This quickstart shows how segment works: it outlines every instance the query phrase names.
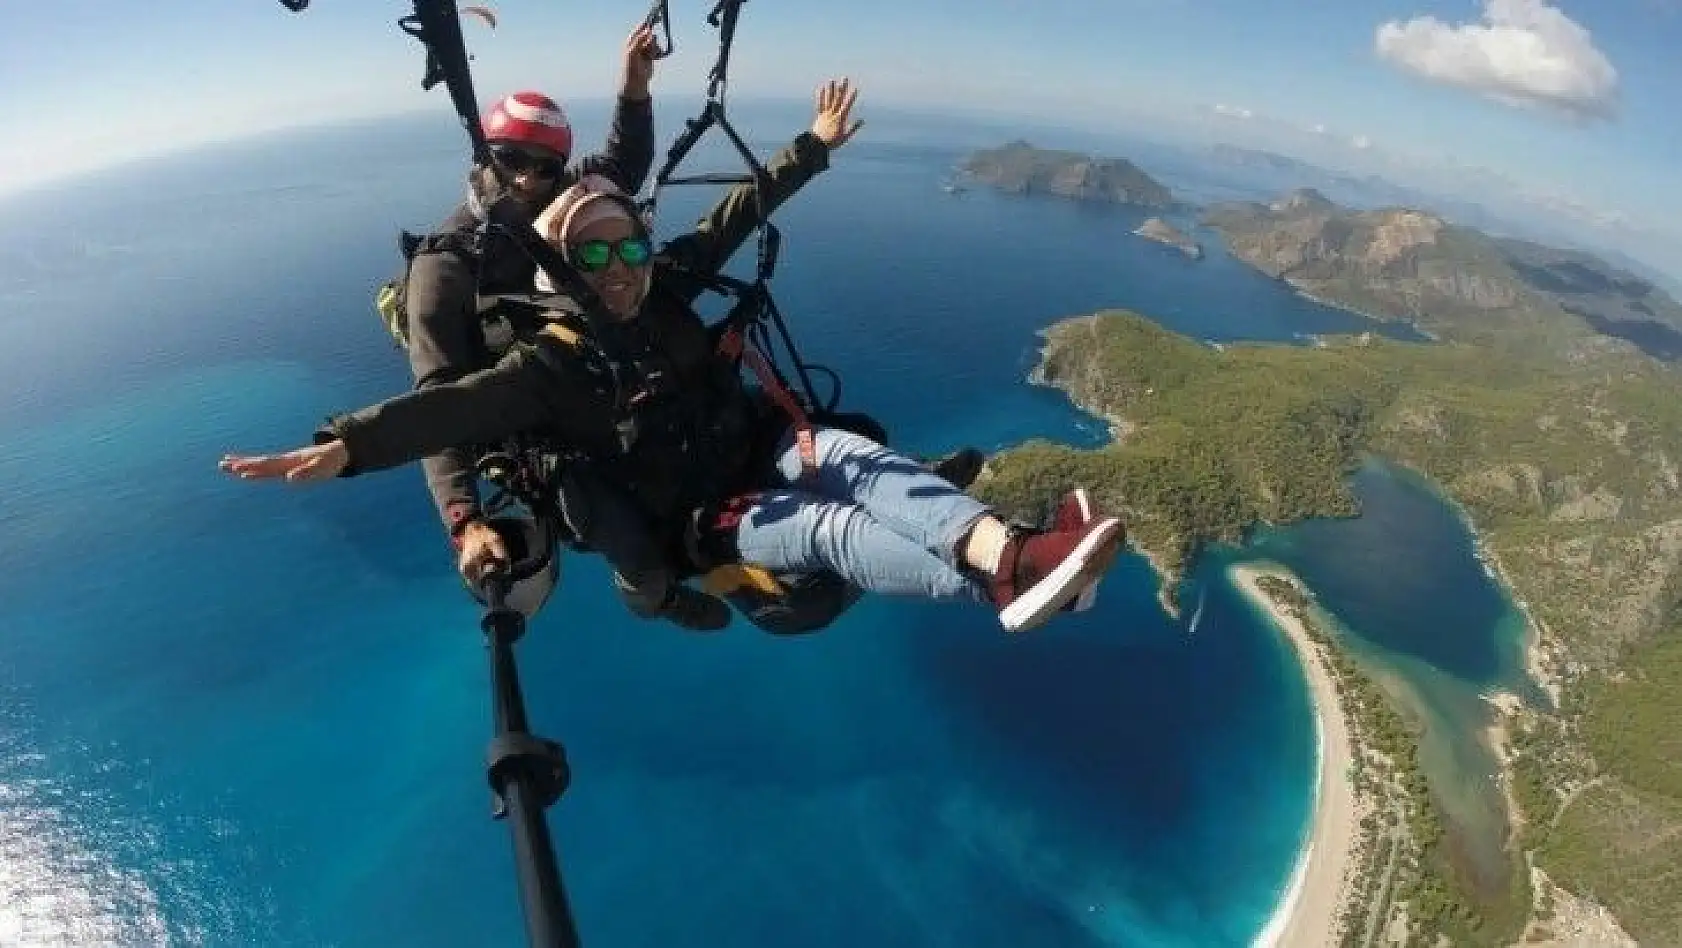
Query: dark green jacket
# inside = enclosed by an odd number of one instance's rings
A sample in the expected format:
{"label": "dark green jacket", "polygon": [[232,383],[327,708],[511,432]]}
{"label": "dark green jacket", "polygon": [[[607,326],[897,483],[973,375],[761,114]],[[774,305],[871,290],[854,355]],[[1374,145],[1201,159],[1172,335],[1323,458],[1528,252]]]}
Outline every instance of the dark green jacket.
{"label": "dark green jacket", "polygon": [[[495,362],[486,344],[476,307],[477,293],[530,292],[535,278],[535,264],[509,237],[492,232],[478,260],[451,249],[417,254],[408,273],[406,304],[409,330],[408,354],[416,389],[453,381]],[[651,99],[634,100],[618,98],[604,149],[570,164],[557,188],[564,188],[586,174],[602,174],[633,195],[641,189],[654,160],[655,140]],[[428,487],[446,526],[477,510],[478,500],[472,460],[464,451],[452,446],[422,461]],[[433,233],[468,236],[478,229],[482,212],[472,197],[459,205]]]}
{"label": "dark green jacket", "polygon": [[[762,222],[751,185],[737,185],[690,232],[665,244],[655,258],[650,293],[636,319],[615,326],[611,350],[635,355],[640,369],[632,378],[620,377],[588,336],[576,337],[577,324],[559,323],[532,343],[516,345],[497,365],[455,381],[415,390],[333,420],[316,435],[318,440],[339,437],[349,448],[350,464],[343,477],[389,468],[432,455],[452,445],[493,443],[516,433],[537,432],[584,453],[612,479],[625,485],[653,519],[685,516],[695,505],[747,486],[753,454],[767,436],[768,409],[743,383],[740,366],[716,354],[713,339],[691,305],[702,290],[681,273],[716,274]],[[765,212],[769,213],[828,165],[828,146],[807,131],[769,161]],[[622,421],[636,431],[628,447],[620,435]]]}

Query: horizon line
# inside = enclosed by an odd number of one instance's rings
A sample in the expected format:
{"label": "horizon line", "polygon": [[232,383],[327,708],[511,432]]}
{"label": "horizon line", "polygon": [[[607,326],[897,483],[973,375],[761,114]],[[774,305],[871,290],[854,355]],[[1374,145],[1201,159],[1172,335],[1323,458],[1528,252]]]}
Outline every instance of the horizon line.
{"label": "horizon line", "polygon": [[[314,132],[348,128],[359,123],[385,123],[426,118],[449,121],[463,137],[462,160],[469,158],[465,133],[447,97],[439,97],[429,103],[292,122],[254,130],[229,138],[196,141],[98,164],[0,184],[0,208],[53,194],[71,185],[77,178],[104,177],[138,166],[165,164],[202,154],[248,146],[270,140]],[[1151,134],[1136,124],[1124,130],[1075,120],[890,99],[870,106],[897,118],[942,118],[981,127],[997,126],[1000,133],[1022,139],[1029,132],[1062,132],[1076,137],[1107,138],[1192,153],[1222,147],[1283,157],[1317,170],[1337,174],[1354,174],[1350,169],[1338,170],[1306,156],[1274,148],[1238,143],[1219,135],[1194,145],[1171,132]],[[1662,247],[1647,246],[1647,250],[1661,250],[1660,255],[1638,254],[1604,241],[1568,241],[1514,233],[1500,233],[1559,249],[1578,249],[1604,257],[1608,253],[1620,255],[1649,268],[1667,287],[1682,289],[1682,262],[1663,261]],[[754,107],[778,106],[811,108],[811,100],[804,95],[745,92],[731,96],[732,101]],[[674,103],[693,106],[707,101],[704,94],[677,93],[655,97],[655,110]],[[610,108],[616,95],[571,97],[567,107]],[[1459,198],[1402,181],[1399,185],[1441,202]],[[1386,207],[1421,210],[1444,218],[1443,212],[1426,205],[1394,204]],[[1369,173],[1362,175],[1395,185],[1391,177]],[[1558,224],[1575,225],[1570,219],[1550,215]],[[744,140],[755,141],[761,137],[744,131]],[[1281,190],[1279,196],[1312,184]],[[1512,221],[1495,231],[1512,231]],[[1204,207],[1207,202],[1189,202],[1187,206]],[[1175,120],[1162,115],[1159,120],[1171,123]]]}
{"label": "horizon line", "polygon": [[[121,157],[106,163],[53,172],[0,183],[0,203],[7,203],[61,187],[78,176],[107,174],[126,167],[188,157],[196,153],[260,142],[265,139],[319,130],[327,130],[368,122],[380,122],[434,115],[460,126],[460,119],[444,96],[427,104],[353,112],[347,114],[294,121],[256,129],[228,138],[202,139]],[[972,121],[981,124],[1003,124],[1024,123],[1034,127],[1100,135],[1119,134],[1112,129],[1061,122],[1048,123],[1032,116],[895,99],[889,99],[869,106],[905,117],[922,116]],[[739,92],[731,95],[727,104],[812,106],[809,95]],[[610,95],[570,96],[563,105],[570,111],[576,106],[610,107],[617,97]],[[707,96],[695,93],[675,93],[655,97],[655,109],[660,110],[662,102],[703,103]]]}

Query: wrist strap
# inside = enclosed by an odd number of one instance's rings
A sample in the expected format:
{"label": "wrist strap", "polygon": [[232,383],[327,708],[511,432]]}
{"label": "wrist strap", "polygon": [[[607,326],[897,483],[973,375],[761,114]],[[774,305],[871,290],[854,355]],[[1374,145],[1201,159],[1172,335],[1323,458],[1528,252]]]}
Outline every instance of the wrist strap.
{"label": "wrist strap", "polygon": [[461,535],[469,525],[483,520],[482,514],[473,505],[465,504],[460,504],[451,507],[448,512],[448,521],[447,528],[449,537],[453,545],[458,548],[461,546]]}

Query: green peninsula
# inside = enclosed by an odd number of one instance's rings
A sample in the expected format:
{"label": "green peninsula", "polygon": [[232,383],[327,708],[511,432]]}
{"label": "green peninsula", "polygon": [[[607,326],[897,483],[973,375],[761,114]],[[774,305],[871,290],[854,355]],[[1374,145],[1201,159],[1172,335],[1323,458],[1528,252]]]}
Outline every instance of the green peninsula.
{"label": "green peninsula", "polygon": [[966,178],[1007,192],[1023,194],[1048,194],[1076,200],[1166,208],[1173,205],[1170,190],[1126,159],[1097,157],[1070,151],[1042,149],[1017,139],[999,148],[979,150],[970,155],[959,169]]}
{"label": "green peninsula", "polygon": [[1547,709],[1505,700],[1503,758],[1512,800],[1514,892],[1477,892],[1457,875],[1452,858],[1417,858],[1429,904],[1387,906],[1411,919],[1422,945],[1443,934],[1457,944],[1570,943],[1570,929],[1553,929],[1558,904],[1592,899],[1642,944],[1682,944],[1682,679],[1682,375],[1632,325],[1667,332],[1678,306],[1659,291],[1582,255],[1497,240],[1413,210],[1349,212],[1314,194],[1297,193],[1268,205],[1221,206],[1206,216],[1237,256],[1327,302],[1421,327],[1438,341],[1408,344],[1372,334],[1327,338],[1317,347],[1251,344],[1210,348],[1127,311],[1068,318],[1047,331],[1038,379],[1064,388],[1079,405],[1112,421],[1118,440],[1096,451],[1032,441],[996,458],[977,490],[1004,508],[1031,516],[1037,502],[1077,480],[1095,488],[1100,504],[1126,513],[1133,540],[1172,584],[1198,548],[1213,541],[1239,541],[1256,525],[1359,513],[1344,479],[1368,451],[1424,472],[1463,508],[1489,560],[1531,619],[1531,671],[1554,700]]}

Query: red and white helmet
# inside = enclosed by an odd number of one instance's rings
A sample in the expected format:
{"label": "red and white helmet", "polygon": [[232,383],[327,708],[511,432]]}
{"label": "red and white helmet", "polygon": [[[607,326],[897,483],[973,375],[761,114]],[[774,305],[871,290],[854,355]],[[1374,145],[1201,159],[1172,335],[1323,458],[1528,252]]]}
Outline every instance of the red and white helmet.
{"label": "red and white helmet", "polygon": [[482,129],[488,143],[507,143],[539,146],[555,153],[564,159],[570,156],[572,148],[572,132],[568,118],[561,106],[547,96],[533,91],[520,91],[502,98],[482,118]]}

